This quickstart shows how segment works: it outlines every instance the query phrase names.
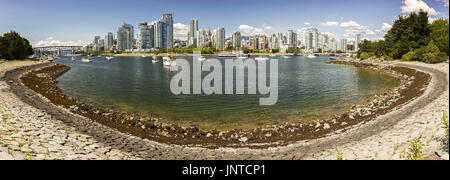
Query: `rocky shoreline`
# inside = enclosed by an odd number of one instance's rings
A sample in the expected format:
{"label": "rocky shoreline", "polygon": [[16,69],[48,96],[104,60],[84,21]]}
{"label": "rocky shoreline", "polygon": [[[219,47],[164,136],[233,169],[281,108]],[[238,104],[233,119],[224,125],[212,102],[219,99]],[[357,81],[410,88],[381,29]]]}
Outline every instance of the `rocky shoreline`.
{"label": "rocky shoreline", "polygon": [[369,121],[379,116],[387,113],[399,105],[404,104],[421,95],[428,84],[430,77],[426,74],[408,68],[392,67],[388,65],[375,64],[370,62],[344,61],[333,61],[332,64],[337,64],[350,65],[362,68],[368,68],[392,75],[399,80],[399,86],[395,88],[369,98],[366,104],[352,106],[351,110],[342,114],[338,114],[329,119],[319,121],[310,123],[288,123],[264,126],[250,130],[237,129],[229,131],[223,131],[217,130],[205,131],[196,127],[183,127],[179,125],[164,123],[157,118],[124,112],[120,112],[85,103],[64,94],[60,91],[56,85],[56,78],[68,71],[71,67],[55,64],[50,64],[45,67],[30,71],[19,78],[26,86],[48,98],[54,104],[59,105],[69,110],[73,113],[86,117],[101,124],[135,136],[163,143],[211,148],[230,147],[238,147],[265,148],[277,146],[283,146],[297,141],[315,139],[327,136],[328,134],[344,132],[346,128]]}

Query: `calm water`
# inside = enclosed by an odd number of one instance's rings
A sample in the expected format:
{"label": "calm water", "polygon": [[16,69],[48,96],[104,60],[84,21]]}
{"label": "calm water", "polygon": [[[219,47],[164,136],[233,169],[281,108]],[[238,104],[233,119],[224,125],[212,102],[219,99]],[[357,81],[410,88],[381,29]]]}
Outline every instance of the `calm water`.
{"label": "calm water", "polygon": [[[277,104],[272,106],[259,106],[260,95],[183,95],[177,96],[172,94],[170,90],[170,80],[177,72],[172,72],[167,68],[163,67],[162,63],[153,64],[151,56],[147,58],[137,57],[117,57],[110,61],[103,57],[95,57],[91,63],[82,63],[79,56],[74,63],[68,56],[55,61],[73,67],[70,71],[59,78],[59,86],[63,92],[87,102],[115,109],[138,113],[150,113],[158,115],[168,121],[188,125],[195,125],[205,128],[217,128],[224,129],[237,126],[244,128],[266,123],[290,121],[305,121],[319,118],[345,110],[352,104],[358,103],[366,97],[396,85],[396,81],[388,76],[372,71],[346,66],[323,64],[329,61],[329,57],[321,57],[314,59],[310,59],[303,57],[292,57],[288,59],[279,59],[279,99]],[[182,57],[191,62],[193,57]],[[217,58],[224,64],[225,58]]]}

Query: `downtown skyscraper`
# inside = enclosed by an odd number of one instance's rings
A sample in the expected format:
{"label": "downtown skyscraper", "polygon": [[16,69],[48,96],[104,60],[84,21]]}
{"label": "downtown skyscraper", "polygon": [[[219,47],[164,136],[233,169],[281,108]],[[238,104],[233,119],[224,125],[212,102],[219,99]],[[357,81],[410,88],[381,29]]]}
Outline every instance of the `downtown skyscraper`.
{"label": "downtown skyscraper", "polygon": [[152,25],[154,29],[154,48],[173,48],[174,33],[173,22],[173,13],[169,14],[164,14],[162,18],[162,19],[159,20],[153,23]]}
{"label": "downtown skyscraper", "polygon": [[190,24],[190,29],[188,33],[188,44],[189,46],[193,45],[197,45],[197,41],[198,35],[197,37],[198,25],[198,20],[196,19],[191,19]]}
{"label": "downtown skyscraper", "polygon": [[216,32],[216,36],[215,34],[216,40],[216,48],[220,50],[224,50],[225,48],[225,29],[223,27],[219,27]]}
{"label": "downtown skyscraper", "polygon": [[106,36],[105,37],[104,46],[105,50],[109,50],[113,49],[114,39],[113,34],[112,32],[108,32]]}
{"label": "downtown skyscraper", "polygon": [[287,43],[289,48],[291,49],[295,49],[297,46],[296,47],[297,43],[297,32],[296,34],[293,30],[289,30],[288,33],[287,41],[288,41]]}

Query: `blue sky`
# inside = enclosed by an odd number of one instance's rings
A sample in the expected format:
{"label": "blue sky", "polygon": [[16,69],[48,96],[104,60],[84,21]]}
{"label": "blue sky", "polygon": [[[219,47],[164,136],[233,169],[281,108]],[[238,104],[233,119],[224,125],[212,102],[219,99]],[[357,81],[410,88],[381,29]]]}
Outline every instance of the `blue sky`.
{"label": "blue sky", "polygon": [[55,44],[81,44],[92,41],[95,35],[103,36],[108,32],[115,32],[120,25],[124,22],[132,24],[136,27],[139,22],[149,22],[159,19],[163,13],[175,12],[175,20],[176,38],[185,39],[190,18],[195,18],[199,20],[199,28],[203,29],[208,28],[215,29],[219,26],[225,27],[227,35],[237,30],[246,35],[253,35],[261,33],[267,34],[285,32],[290,29],[297,30],[308,27],[317,27],[320,32],[327,33],[337,38],[347,38],[352,39],[354,33],[361,33],[365,38],[374,39],[381,37],[390,27],[393,21],[398,15],[423,9],[433,14],[432,18],[442,17],[449,18],[448,0],[126,0],[15,0],[0,0],[0,34],[12,30],[16,30],[36,45]]}

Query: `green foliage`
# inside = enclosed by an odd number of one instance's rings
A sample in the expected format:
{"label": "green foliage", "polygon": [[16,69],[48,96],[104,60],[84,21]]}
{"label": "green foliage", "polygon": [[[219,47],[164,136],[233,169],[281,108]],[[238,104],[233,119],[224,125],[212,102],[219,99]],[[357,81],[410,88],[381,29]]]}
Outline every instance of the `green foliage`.
{"label": "green foliage", "polygon": [[444,115],[441,119],[443,127],[445,130],[447,138],[449,137],[449,123],[448,116],[446,115]]}
{"label": "green foliage", "polygon": [[337,156],[337,160],[341,160],[340,161],[344,160],[343,153],[341,150],[339,150]]}
{"label": "green foliage", "polygon": [[392,27],[385,36],[385,40],[371,41],[366,40],[360,44],[360,49],[358,52],[358,56],[362,59],[368,58],[365,56],[361,58],[362,53],[367,53],[370,57],[374,56],[378,58],[382,58],[388,60],[397,59],[401,59],[404,61],[420,61],[428,63],[437,63],[445,61],[449,53],[449,24],[448,19],[439,19],[430,24],[428,20],[429,18],[427,12],[421,11],[418,13],[413,13],[406,16],[400,16],[394,23]]}
{"label": "green foliage", "polygon": [[430,26],[431,30],[430,38],[435,42],[438,47],[440,51],[446,53],[447,56],[449,56],[449,20],[447,19],[442,19],[442,18],[434,21]]}
{"label": "green foliage", "polygon": [[425,47],[425,52],[421,58],[422,61],[428,63],[438,63],[446,61],[446,54],[440,51],[439,49],[434,42],[435,41],[431,41],[428,46]]}
{"label": "green foliage", "polygon": [[404,56],[403,54],[402,61],[413,61],[415,56],[415,55],[414,51],[411,51],[406,54]]}
{"label": "green foliage", "polygon": [[346,53],[340,50],[335,50],[337,51],[333,51],[330,53],[338,53],[336,54]]}
{"label": "green foliage", "polygon": [[366,60],[371,57],[370,56],[368,53],[367,53],[365,52],[361,54],[360,57],[361,60]]}
{"label": "green foliage", "polygon": [[444,150],[449,151],[449,123],[448,116],[444,114],[442,118],[441,117],[442,125],[442,129],[443,127],[446,133],[446,135],[444,139],[443,138],[443,143],[442,143]]}
{"label": "green foliage", "polygon": [[7,33],[2,36],[0,36],[0,58],[3,58],[7,60],[23,60],[29,58],[27,57],[33,54],[33,50],[28,40],[20,36],[17,32],[13,31],[12,31],[8,33]]}
{"label": "green foliage", "polygon": [[408,149],[407,156],[407,160],[424,160],[423,153],[422,155],[422,150],[424,145],[421,140],[422,139],[422,135],[420,135],[420,137],[413,139],[410,143],[410,147]]}
{"label": "green foliage", "polygon": [[294,53],[301,54],[302,52],[302,50],[298,49],[290,49],[286,50],[286,53]]}

